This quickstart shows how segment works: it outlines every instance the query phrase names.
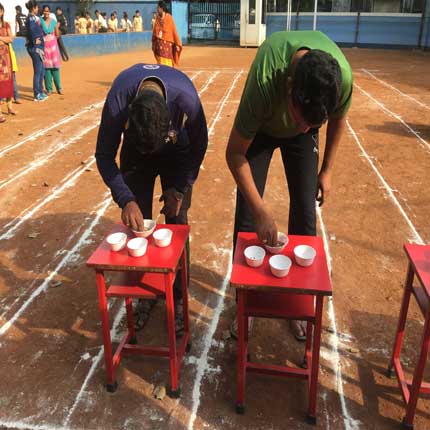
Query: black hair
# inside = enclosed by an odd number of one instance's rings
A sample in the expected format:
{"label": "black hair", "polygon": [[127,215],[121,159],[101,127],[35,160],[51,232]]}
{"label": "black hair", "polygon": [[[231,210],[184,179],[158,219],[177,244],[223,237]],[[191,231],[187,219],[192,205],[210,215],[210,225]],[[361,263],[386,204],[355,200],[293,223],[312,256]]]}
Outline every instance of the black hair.
{"label": "black hair", "polygon": [[62,11],[62,8],[58,6],[56,9],[56,11]]}
{"label": "black hair", "polygon": [[2,4],[0,2],[0,10],[2,10],[3,11],[3,15],[1,16],[0,21],[2,25],[3,28],[4,25],[4,8]]}
{"label": "black hair", "polygon": [[337,107],[341,93],[342,80],[340,67],[336,59],[331,55],[323,51],[314,49],[309,51],[300,58],[295,69],[292,82],[292,97],[294,104],[300,108],[303,118],[308,124],[315,125],[320,125],[324,123]]}
{"label": "black hair", "polygon": [[42,6],[42,12],[46,7],[50,12],[51,10],[49,6],[50,5],[46,5],[46,4]]}
{"label": "black hair", "polygon": [[20,5],[18,5],[15,7],[15,11],[16,10],[20,12],[22,12],[22,9]]}
{"label": "black hair", "polygon": [[147,89],[142,91],[133,101],[130,107],[129,116],[129,135],[137,150],[142,154],[149,154],[154,152],[164,144],[168,135],[170,120],[170,115],[164,97],[155,91]]}
{"label": "black hair", "polygon": [[168,10],[166,2],[162,0],[159,0],[157,4],[164,12],[168,12]]}
{"label": "black hair", "polygon": [[136,10],[135,13],[140,13],[140,11],[138,10]]}
{"label": "black hair", "polygon": [[112,12],[110,16],[111,16],[111,18],[115,16],[114,12],[113,14]]}
{"label": "black hair", "polygon": [[38,4],[36,0],[30,0],[26,3],[25,4],[26,8],[30,11],[32,11],[37,5],[38,7]]}

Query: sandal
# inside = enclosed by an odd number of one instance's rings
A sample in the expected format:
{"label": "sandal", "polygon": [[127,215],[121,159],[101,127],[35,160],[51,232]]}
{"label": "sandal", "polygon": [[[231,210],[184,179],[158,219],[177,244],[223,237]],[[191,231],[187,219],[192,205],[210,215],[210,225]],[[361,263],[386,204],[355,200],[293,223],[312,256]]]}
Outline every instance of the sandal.
{"label": "sandal", "polygon": [[297,341],[302,342],[306,341],[306,327],[304,326],[302,321],[298,320],[291,320],[290,323],[290,329],[292,332]]}
{"label": "sandal", "polygon": [[139,299],[137,305],[136,305],[133,313],[134,319],[135,331],[139,331],[143,329],[148,321],[152,310],[156,304],[156,300],[145,300]]}
{"label": "sandal", "polygon": [[[238,322],[236,316],[232,321],[229,328],[231,337],[236,340],[238,340]],[[250,334],[252,330],[253,326],[253,317],[249,317],[248,322],[248,334]]]}

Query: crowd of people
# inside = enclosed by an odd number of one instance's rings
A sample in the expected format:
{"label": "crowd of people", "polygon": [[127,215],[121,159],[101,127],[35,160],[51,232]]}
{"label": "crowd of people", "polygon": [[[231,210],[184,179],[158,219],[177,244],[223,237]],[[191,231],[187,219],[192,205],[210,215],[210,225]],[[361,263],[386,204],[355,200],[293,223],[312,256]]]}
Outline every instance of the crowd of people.
{"label": "crowd of people", "polygon": [[[118,13],[115,11],[110,14],[110,18],[107,18],[107,13],[96,10],[94,20],[89,12],[83,12],[75,17],[74,25],[76,34],[87,34],[111,32],[140,32],[144,31],[144,27],[142,17],[139,10],[136,10],[132,20],[129,19],[128,13],[124,11],[121,20],[118,19]],[[152,28],[153,26],[157,15],[154,12],[152,20]]]}

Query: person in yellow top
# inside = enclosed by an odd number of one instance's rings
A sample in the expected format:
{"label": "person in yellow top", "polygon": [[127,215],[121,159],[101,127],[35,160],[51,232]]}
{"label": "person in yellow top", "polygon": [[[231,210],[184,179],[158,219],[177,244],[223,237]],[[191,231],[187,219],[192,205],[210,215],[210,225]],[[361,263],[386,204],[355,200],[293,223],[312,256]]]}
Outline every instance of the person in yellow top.
{"label": "person in yellow top", "polygon": [[87,33],[89,34],[93,34],[94,32],[94,21],[91,17],[89,12],[87,12],[85,17],[87,21]]}
{"label": "person in yellow top", "polygon": [[136,10],[135,15],[133,18],[133,31],[137,32],[141,32],[143,31],[143,27],[142,18],[139,10]]}
{"label": "person in yellow top", "polygon": [[182,49],[182,43],[177,31],[173,18],[167,11],[167,5],[163,0],[159,0],[157,9],[158,13],[154,25],[152,39],[152,49],[157,63],[173,67],[179,65],[179,60]]}
{"label": "person in yellow top", "polygon": [[86,34],[88,33],[87,28],[87,24],[88,26],[87,20],[84,15],[84,13],[81,13],[81,15],[79,19],[78,20],[78,29],[79,29],[78,33],[81,34]]}
{"label": "person in yellow top", "polygon": [[114,13],[112,13],[110,18],[108,21],[108,31],[111,32],[117,32],[118,30],[117,20],[115,20],[115,16]]}

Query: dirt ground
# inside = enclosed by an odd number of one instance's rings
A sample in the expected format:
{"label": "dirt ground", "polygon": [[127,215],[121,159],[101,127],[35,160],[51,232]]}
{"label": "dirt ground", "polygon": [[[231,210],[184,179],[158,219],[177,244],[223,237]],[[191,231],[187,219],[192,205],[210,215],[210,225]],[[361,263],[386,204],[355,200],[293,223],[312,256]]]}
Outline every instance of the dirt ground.
{"label": "dirt ground", "polygon": [[[304,381],[251,375],[247,379],[245,416],[235,414],[236,374],[236,342],[224,336],[235,313],[234,293],[228,285],[235,198],[235,187],[224,160],[225,146],[255,49],[211,47],[186,47],[181,67],[192,79],[201,96],[210,132],[210,145],[194,191],[190,214],[191,236],[191,284],[189,288],[193,346],[181,369],[181,399],[154,399],[153,388],[169,381],[168,362],[156,358],[125,357],[117,371],[118,391],[110,395],[105,388],[102,344],[94,273],[85,266],[87,258],[120,218],[120,210],[112,202],[94,164],[95,141],[103,100],[116,74],[136,62],[153,62],[149,51],[71,60],[61,68],[64,96],[52,95],[45,104],[32,102],[32,71],[26,63],[17,74],[23,105],[16,105],[19,114],[0,126],[0,427],[7,429],[61,430],[72,429],[173,429],[265,429],[374,429],[389,430],[398,428],[405,412],[397,382],[384,376],[393,342],[407,265],[402,246],[405,241],[429,242],[430,196],[428,189],[430,157],[430,55],[422,52],[344,49],[354,71],[355,84],[353,104],[348,116],[348,130],[341,143],[335,165],[333,191],[319,214],[319,233],[327,238],[334,292],[333,300],[325,303],[318,400],[318,420],[315,428],[304,423],[307,397]],[[251,354],[258,362],[300,363],[304,346],[294,340],[284,321],[258,320],[251,335]],[[287,231],[289,199],[278,153],[271,164],[265,200],[275,215],[280,231]],[[423,327],[422,316],[414,304],[410,312],[402,360],[409,373],[413,371]],[[159,303],[139,340],[155,344],[166,338],[163,303]],[[430,429],[428,399],[419,400],[414,429]],[[122,303],[112,302],[111,319],[116,340],[124,330]],[[52,288],[52,280],[62,281],[60,285]]]}

